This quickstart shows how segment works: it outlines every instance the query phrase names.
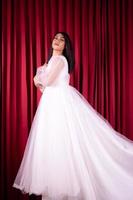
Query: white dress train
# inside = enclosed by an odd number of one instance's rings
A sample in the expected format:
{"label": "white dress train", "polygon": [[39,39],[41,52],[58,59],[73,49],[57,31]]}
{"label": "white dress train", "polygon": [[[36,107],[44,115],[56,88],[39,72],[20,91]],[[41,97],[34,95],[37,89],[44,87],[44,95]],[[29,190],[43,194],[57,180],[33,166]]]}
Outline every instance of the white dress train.
{"label": "white dress train", "polygon": [[23,192],[31,194],[42,195],[42,200],[133,200],[133,142],[123,135],[113,129],[109,122],[100,115],[76,89],[69,84],[70,76],[68,72],[68,64],[66,58],[62,55],[58,56],[52,56],[47,67],[45,66],[38,68],[37,73],[38,78],[45,88],[40,99],[39,104],[34,117],[21,164],[14,182],[12,186],[19,189]]}

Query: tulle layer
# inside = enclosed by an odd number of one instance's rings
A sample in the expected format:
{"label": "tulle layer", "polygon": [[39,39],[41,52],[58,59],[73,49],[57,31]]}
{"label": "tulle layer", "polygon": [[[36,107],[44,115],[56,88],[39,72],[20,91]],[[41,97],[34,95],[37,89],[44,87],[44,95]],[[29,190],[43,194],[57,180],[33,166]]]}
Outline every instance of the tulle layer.
{"label": "tulle layer", "polygon": [[92,107],[82,95],[73,87],[69,85],[63,86],[46,87],[40,101],[35,115],[32,124],[29,136],[25,150],[22,162],[15,180],[13,186],[21,190],[26,193],[39,195],[43,195],[43,199],[58,200],[133,200],[133,142],[113,129],[111,125],[98,113]]}

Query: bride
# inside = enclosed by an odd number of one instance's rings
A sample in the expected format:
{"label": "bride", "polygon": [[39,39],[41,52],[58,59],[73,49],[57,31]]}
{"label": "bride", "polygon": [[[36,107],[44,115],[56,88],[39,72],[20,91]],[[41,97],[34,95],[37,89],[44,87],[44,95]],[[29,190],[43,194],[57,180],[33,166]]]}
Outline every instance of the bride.
{"label": "bride", "polygon": [[74,59],[72,51],[71,41],[67,33],[59,32],[55,34],[53,39],[50,53],[46,63],[38,68],[34,81],[35,86],[41,90],[42,94],[39,104],[34,117],[28,139],[21,164],[12,187],[19,189],[24,193],[34,194],[42,196],[42,200],[133,200],[133,142],[123,135],[113,129],[109,122],[92,107],[80,92],[70,85],[70,75],[74,68]]}

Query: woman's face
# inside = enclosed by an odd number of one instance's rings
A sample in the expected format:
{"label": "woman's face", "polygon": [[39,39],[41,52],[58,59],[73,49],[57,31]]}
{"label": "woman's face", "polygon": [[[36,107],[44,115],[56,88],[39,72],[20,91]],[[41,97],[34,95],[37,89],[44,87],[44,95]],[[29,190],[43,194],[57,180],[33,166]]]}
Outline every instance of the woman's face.
{"label": "woman's face", "polygon": [[65,40],[64,36],[60,33],[56,34],[52,42],[52,46],[53,50],[60,51],[62,52],[64,50],[65,44]]}

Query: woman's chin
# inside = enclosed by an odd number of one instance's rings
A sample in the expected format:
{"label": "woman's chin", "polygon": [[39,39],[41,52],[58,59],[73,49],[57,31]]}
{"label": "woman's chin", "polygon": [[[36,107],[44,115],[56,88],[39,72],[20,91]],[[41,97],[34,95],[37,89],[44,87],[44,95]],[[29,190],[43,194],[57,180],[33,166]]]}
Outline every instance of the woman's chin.
{"label": "woman's chin", "polygon": [[53,49],[59,51],[60,51],[60,48],[58,46],[54,46]]}

